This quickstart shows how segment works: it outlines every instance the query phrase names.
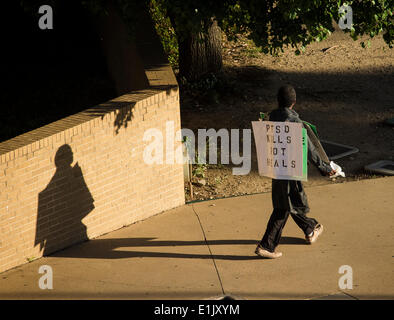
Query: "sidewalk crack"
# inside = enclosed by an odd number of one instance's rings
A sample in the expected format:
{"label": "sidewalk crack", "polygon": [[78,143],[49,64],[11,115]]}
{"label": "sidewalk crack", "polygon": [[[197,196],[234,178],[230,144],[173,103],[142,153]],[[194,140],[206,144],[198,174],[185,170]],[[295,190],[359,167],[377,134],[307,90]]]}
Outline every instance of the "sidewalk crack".
{"label": "sidewalk crack", "polygon": [[356,300],[360,300],[360,299],[344,291],[340,290],[340,292],[347,296],[348,296],[353,299]]}
{"label": "sidewalk crack", "polygon": [[225,295],[225,291],[224,290],[223,285],[218,269],[212,252],[209,244],[207,240],[205,232],[201,222],[200,218],[195,209],[193,203],[191,206],[193,211],[196,216],[203,234],[204,240],[209,251],[213,264],[216,271],[221,288],[223,295]]}

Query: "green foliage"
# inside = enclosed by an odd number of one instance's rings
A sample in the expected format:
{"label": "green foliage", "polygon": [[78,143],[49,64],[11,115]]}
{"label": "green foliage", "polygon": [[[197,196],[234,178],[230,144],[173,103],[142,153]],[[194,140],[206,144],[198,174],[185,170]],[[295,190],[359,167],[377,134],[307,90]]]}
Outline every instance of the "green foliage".
{"label": "green foliage", "polygon": [[187,82],[186,78],[181,78],[180,81],[183,88],[183,89],[188,90],[197,91],[201,91],[201,93],[208,91],[215,88],[219,81],[218,77],[214,74],[213,73],[209,73],[197,81],[191,82]]}
{"label": "green foliage", "polygon": [[209,104],[218,104],[225,97],[231,92],[234,93],[234,89],[236,86],[235,82],[228,79],[221,73],[216,74],[212,73],[208,73],[194,81],[188,81],[183,77],[178,77],[178,82],[183,93],[190,98],[191,98],[194,103]]}
{"label": "green foliage", "polygon": [[[338,1],[284,0],[269,4],[269,1],[265,1],[266,4],[265,13],[261,11],[261,4],[254,3],[254,1],[244,1],[244,3],[253,4],[250,11],[251,15],[249,26],[251,33],[251,37],[257,45],[262,45],[263,52],[274,54],[282,50],[284,46],[290,46],[296,48],[295,54],[300,54],[312,41],[321,41],[327,38],[333,31],[333,21],[338,22],[340,18],[339,9],[345,1]],[[353,28],[344,30],[346,32],[350,33],[355,41],[359,36],[366,34],[372,36],[382,32],[384,33],[384,39],[390,47],[393,43],[393,37],[389,35],[392,31],[392,19],[389,19],[389,2],[385,1],[378,1],[374,4],[370,1],[347,1],[346,3],[352,7],[353,11]]]}
{"label": "green foliage", "polygon": [[[165,50],[169,56],[170,63],[175,66],[178,58],[178,43],[192,34],[204,33],[214,18],[230,40],[236,40],[238,34],[247,33],[250,39],[265,53],[276,55],[286,47],[290,46],[296,49],[295,53],[300,54],[311,42],[325,40],[334,30],[333,21],[338,22],[341,17],[338,9],[345,3],[351,6],[353,13],[353,28],[344,30],[355,40],[366,34],[371,38],[382,33],[384,41],[392,48],[394,41],[393,16],[394,6],[394,0],[373,0],[369,1],[355,0],[344,1],[338,0],[230,0],[217,1],[213,0],[206,1],[184,0],[147,0],[143,1],[131,0],[116,0],[117,4],[131,25],[138,20],[138,7],[148,6],[155,22],[156,29],[162,41]],[[100,6],[103,0],[83,0],[87,2]]]}
{"label": "green foliage", "polygon": [[[341,17],[338,9],[345,3],[351,7],[353,12],[353,28],[344,30],[356,41],[361,35],[367,35],[372,38],[379,34],[383,34],[383,38],[391,49],[394,42],[393,15],[394,7],[394,0],[373,0],[369,1],[353,0],[346,1],[336,0],[228,0],[218,1],[172,0],[147,0],[143,1],[129,0],[116,0],[117,4],[131,25],[138,19],[138,8],[148,5],[158,33],[161,39],[165,51],[168,55],[171,65],[176,66],[178,59],[178,42],[192,34],[204,33],[214,17],[222,29],[230,40],[236,40],[238,34],[247,32],[256,45],[261,48],[262,52],[275,55],[282,51],[284,47],[290,46],[296,49],[294,53],[299,54],[304,51],[306,46],[315,41],[321,41],[327,38],[334,30],[333,21],[338,22]],[[98,7],[102,7],[103,0],[84,0],[83,3],[89,3],[93,11],[99,11]]]}
{"label": "green foliage", "polygon": [[[296,53],[301,53],[310,42],[325,40],[334,30],[332,22],[340,19],[339,8],[345,3],[351,7],[353,12],[353,28],[344,30],[355,40],[366,34],[371,38],[383,33],[383,38],[391,49],[394,43],[394,32],[393,23],[394,1],[390,0],[324,0],[228,0],[218,1],[212,0],[206,1],[184,0],[114,0],[132,31],[138,23],[140,10],[149,9],[162,42],[165,51],[169,56],[170,63],[176,67],[178,58],[178,42],[192,33],[196,34],[206,31],[214,17],[230,40],[236,39],[238,34],[248,32],[249,36],[264,53],[276,54],[288,46],[296,48]],[[92,13],[99,14],[106,13],[106,0],[80,0]],[[22,4],[27,10],[36,11],[39,0],[20,0]],[[48,0],[47,4],[54,4],[59,0]]]}
{"label": "green foliage", "polygon": [[360,35],[368,35],[372,38],[378,34],[382,34],[385,41],[391,49],[394,42],[393,18],[394,4],[393,0],[362,1],[358,0],[341,1],[335,0],[281,0],[277,1],[271,0],[237,0],[211,1],[161,0],[162,4],[167,10],[179,39],[190,33],[204,32],[214,16],[230,40],[237,39],[238,34],[248,32],[249,36],[264,53],[276,54],[282,51],[284,47],[290,46],[295,48],[298,54],[305,50],[306,46],[315,41],[321,41],[327,38],[334,30],[333,21],[338,22],[340,18],[339,9],[345,2],[353,8],[353,28],[344,30],[349,33],[356,41]]}
{"label": "green foliage", "polygon": [[178,43],[175,31],[167,14],[166,10],[163,6],[163,3],[159,0],[151,0],[149,9],[154,23],[156,31],[160,38],[164,50],[168,57],[169,62],[172,67],[178,67],[179,58]]}
{"label": "green foliage", "polygon": [[[394,1],[392,0],[387,1],[383,0],[377,0],[373,1],[350,1],[349,3],[353,9],[353,15],[354,27],[349,31],[351,37],[356,40],[363,35],[367,35],[372,38],[379,34],[383,33],[383,38],[390,48],[392,48],[394,43],[393,13],[394,9]],[[360,44],[364,47],[370,47],[370,42],[368,42],[366,46],[364,41]]]}
{"label": "green foliage", "polygon": [[206,173],[207,169],[207,164],[206,164],[197,163],[193,165],[192,175],[195,177],[200,178],[205,178]]}
{"label": "green foliage", "polygon": [[200,157],[197,150],[195,152],[195,162],[192,166],[192,176],[194,177],[201,178],[205,178],[206,172],[208,167],[209,166],[205,163],[200,162]]}

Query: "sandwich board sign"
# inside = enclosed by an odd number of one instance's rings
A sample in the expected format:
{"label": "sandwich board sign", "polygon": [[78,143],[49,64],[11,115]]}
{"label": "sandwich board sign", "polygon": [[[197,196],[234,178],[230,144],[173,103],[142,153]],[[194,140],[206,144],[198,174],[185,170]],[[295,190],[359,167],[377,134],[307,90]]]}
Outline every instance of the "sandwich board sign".
{"label": "sandwich board sign", "polygon": [[292,180],[307,181],[307,167],[308,139],[307,131],[303,127],[302,123],[265,121],[252,121],[252,126],[255,140],[257,155],[259,175],[281,180]]}

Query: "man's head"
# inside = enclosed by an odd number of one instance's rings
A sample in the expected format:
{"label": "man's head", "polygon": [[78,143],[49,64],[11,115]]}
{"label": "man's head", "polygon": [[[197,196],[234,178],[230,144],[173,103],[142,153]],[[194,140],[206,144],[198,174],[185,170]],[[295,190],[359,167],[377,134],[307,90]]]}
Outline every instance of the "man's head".
{"label": "man's head", "polygon": [[287,86],[282,86],[279,90],[277,96],[279,108],[291,108],[296,102],[296,93],[295,89],[291,86],[289,85],[285,85]]}

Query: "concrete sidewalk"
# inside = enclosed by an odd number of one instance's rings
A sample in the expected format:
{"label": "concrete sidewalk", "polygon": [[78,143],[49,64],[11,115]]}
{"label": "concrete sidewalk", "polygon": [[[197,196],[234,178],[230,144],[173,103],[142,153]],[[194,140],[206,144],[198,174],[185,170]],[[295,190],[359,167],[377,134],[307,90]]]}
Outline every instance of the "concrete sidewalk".
{"label": "concrete sidewalk", "polygon": [[[279,249],[284,256],[276,260],[261,259],[254,254],[257,241],[261,238],[272,210],[271,193],[209,201],[185,205],[116,231],[0,274],[0,299],[206,299],[229,295],[241,299],[394,299],[394,177],[383,178],[308,188],[307,192],[311,208],[310,216],[315,218],[324,225],[324,232],[317,242],[311,246],[305,244],[303,234],[289,217]],[[53,290],[41,290],[37,284],[41,276],[38,272],[40,265],[50,265],[53,271]],[[342,275],[338,271],[342,265],[351,266],[353,273],[353,289],[341,290],[337,284]]]}

